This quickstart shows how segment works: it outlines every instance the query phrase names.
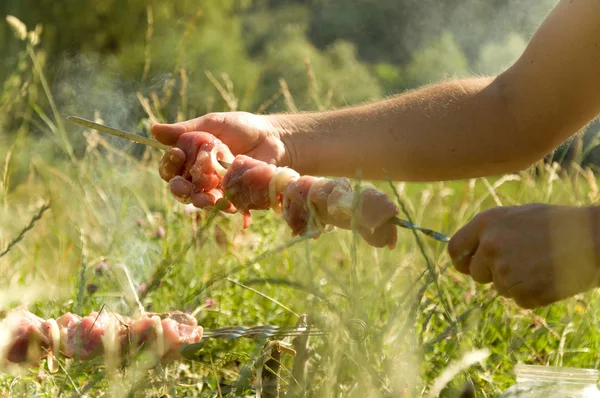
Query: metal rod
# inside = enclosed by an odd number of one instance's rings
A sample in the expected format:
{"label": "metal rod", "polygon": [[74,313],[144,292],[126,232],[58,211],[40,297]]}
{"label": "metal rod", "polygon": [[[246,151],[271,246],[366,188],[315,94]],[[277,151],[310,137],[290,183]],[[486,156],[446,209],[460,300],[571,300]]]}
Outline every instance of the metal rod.
{"label": "metal rod", "polygon": [[[327,336],[331,331],[314,327],[302,326],[284,326],[263,325],[254,327],[240,326],[229,326],[216,329],[205,329],[201,341],[197,343],[187,344],[182,346],[179,351],[184,358],[191,360],[195,360],[197,353],[205,347],[207,339],[215,339],[234,340],[244,338],[262,340],[269,338],[296,337],[303,336]],[[362,342],[368,337],[369,333],[368,327],[362,320],[356,319],[352,319],[347,322],[346,326],[348,332],[347,337],[354,342]]]}
{"label": "metal rod", "polygon": [[416,230],[424,234],[429,237],[441,242],[448,243],[451,238],[439,232],[426,228],[420,227],[411,223],[407,220],[395,217],[390,221],[393,225],[394,224],[403,228]]}
{"label": "metal rod", "polygon": [[[80,117],[70,116],[66,119],[73,123],[84,126],[88,128],[109,134],[117,137],[124,138],[137,143],[150,146],[160,150],[167,151],[171,148],[170,146],[163,144],[155,140],[151,139],[135,134],[130,133],[122,130],[110,127]],[[231,167],[231,163],[230,163],[219,160],[218,161],[223,167],[227,169]]]}
{"label": "metal rod", "polygon": [[283,327],[268,325],[263,326],[256,326],[252,327],[236,326],[225,327],[213,330],[205,330],[203,334],[203,338],[218,338],[227,339],[248,338],[259,339],[271,337],[295,336],[307,333],[314,336],[325,335],[327,332],[316,329],[307,330],[307,328]]}
{"label": "metal rod", "polygon": [[168,151],[171,147],[163,144],[155,140],[151,139],[138,135],[130,133],[117,129],[106,126],[89,120],[74,116],[70,116],[66,118],[69,121],[86,127],[92,129],[119,137],[124,138],[137,143],[147,145],[161,150]]}

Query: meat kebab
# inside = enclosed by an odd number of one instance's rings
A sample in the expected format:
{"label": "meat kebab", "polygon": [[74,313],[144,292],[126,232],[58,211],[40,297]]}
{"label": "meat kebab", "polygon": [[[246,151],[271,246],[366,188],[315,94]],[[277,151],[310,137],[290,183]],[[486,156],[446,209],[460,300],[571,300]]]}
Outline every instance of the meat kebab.
{"label": "meat kebab", "polygon": [[[365,188],[354,193],[347,179],[325,179],[308,176],[301,176],[293,170],[274,166],[242,155],[235,157],[224,143],[210,134],[197,132],[183,134],[178,143],[192,149],[186,156],[181,152],[172,152],[168,146],[151,139],[110,127],[78,117],[68,117],[69,121],[77,124],[169,152],[166,158],[172,160],[182,156],[178,162],[180,170],[172,170],[173,166],[163,161],[159,170],[162,177],[169,182],[171,190],[180,201],[201,208],[216,204],[222,211],[233,213],[239,209],[244,216],[244,229],[251,224],[250,210],[266,210],[270,208],[281,213],[295,235],[313,232],[315,239],[324,231],[333,227],[349,229],[355,226],[363,238],[373,246],[394,248],[398,239],[394,226],[415,230],[441,242],[449,242],[449,237],[433,230],[416,226],[409,221],[397,217],[398,209],[386,195],[372,187]],[[226,170],[235,164],[233,170]]]}
{"label": "meat kebab", "polygon": [[[399,214],[399,209],[388,196],[369,185],[355,192],[347,178],[329,179],[310,176],[301,176],[294,170],[269,164],[244,155],[233,156],[229,148],[214,136],[202,133],[189,133],[181,137],[191,149],[181,170],[177,170],[178,175],[170,180],[171,189],[182,203],[191,203],[198,207],[205,207],[207,203],[213,203],[228,212],[240,212],[244,217],[244,229],[251,225],[251,210],[271,210],[281,214],[292,231],[292,236],[300,236],[311,233],[316,239],[322,233],[335,227],[349,230],[355,227],[366,242],[375,247],[395,248],[397,240],[397,228],[391,221]],[[160,170],[163,176],[167,174],[167,170]],[[228,168],[223,167],[222,162],[227,162]]]}
{"label": "meat kebab", "polygon": [[23,308],[18,308],[9,313],[0,325],[0,366],[4,360],[14,364],[37,363],[43,358],[47,358],[50,371],[55,372],[59,369],[56,360],[59,356],[81,360],[88,360],[110,352],[124,356],[143,346],[155,353],[157,358],[163,362],[168,362],[182,358],[179,351],[183,345],[201,342],[203,335],[203,328],[197,325],[195,318],[183,313],[177,312],[162,314],[147,313],[137,319],[133,319],[106,311],[94,312],[83,318],[69,312],[56,319],[43,319]]}

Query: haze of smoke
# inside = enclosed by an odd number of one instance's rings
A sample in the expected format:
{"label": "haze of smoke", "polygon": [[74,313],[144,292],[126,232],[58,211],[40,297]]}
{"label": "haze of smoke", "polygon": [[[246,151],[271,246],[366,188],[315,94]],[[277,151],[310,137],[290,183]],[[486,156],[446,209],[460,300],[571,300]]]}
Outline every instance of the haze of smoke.
{"label": "haze of smoke", "polygon": [[[63,116],[74,115],[93,120],[97,114],[107,125],[140,134],[144,133],[138,130],[139,121],[146,116],[136,95],[137,92],[146,93],[159,90],[171,74],[164,74],[156,76],[150,83],[143,83],[123,77],[118,68],[118,64],[110,58],[104,58],[99,55],[79,55],[73,57],[65,58],[56,66],[53,91],[57,102]],[[102,135],[102,138],[110,142],[112,146],[124,150],[131,147],[131,143],[123,139]],[[69,125],[69,130],[76,131],[83,131],[80,127]],[[73,134],[69,135],[76,140],[83,139]]]}
{"label": "haze of smoke", "polygon": [[[135,283],[140,283],[149,276],[160,259],[160,253],[156,250],[155,243],[146,234],[147,230],[141,227],[140,221],[147,220],[147,215],[133,192],[139,189],[139,173],[143,171],[131,163],[102,149],[93,156],[82,160],[88,164],[80,181],[82,191],[74,192],[76,199],[70,216],[73,228],[81,228],[94,248],[94,252],[106,256],[108,262],[124,264]],[[107,125],[139,134],[148,134],[140,128],[140,120],[147,117],[136,94],[140,91],[144,96],[153,91],[160,91],[171,74],[165,73],[157,75],[150,81],[142,82],[125,78],[112,58],[91,54],[80,54],[64,58],[54,66],[53,95],[63,117],[74,115],[93,120],[97,116]],[[101,138],[109,143],[112,147],[134,155],[141,153],[145,148],[121,138],[99,133]],[[80,156],[82,151],[90,149],[83,132],[88,130],[66,122],[68,135]],[[88,225],[82,225],[82,214],[93,212],[96,221]],[[124,309],[128,304],[118,300],[111,305]],[[119,280],[124,277],[124,273],[116,273]],[[156,170],[156,180],[160,179]]]}
{"label": "haze of smoke", "polygon": [[[449,12],[441,21],[437,17],[429,21],[426,15],[423,15],[424,21],[422,25],[424,30],[434,30],[440,26],[452,32],[457,42],[463,49],[470,62],[470,69],[476,74],[499,74],[516,61],[522,54],[531,38],[536,30],[559,0],[508,0],[501,2],[493,2],[474,0],[468,0],[456,5],[447,5]],[[472,21],[478,15],[485,14],[487,9],[488,20],[482,21]]]}
{"label": "haze of smoke", "polygon": [[510,33],[504,40],[498,41],[494,41],[482,46],[479,54],[479,58],[474,68],[479,73],[486,75],[491,75],[500,73],[505,70],[517,60],[523,53],[527,45],[527,43],[523,37],[515,33]]}

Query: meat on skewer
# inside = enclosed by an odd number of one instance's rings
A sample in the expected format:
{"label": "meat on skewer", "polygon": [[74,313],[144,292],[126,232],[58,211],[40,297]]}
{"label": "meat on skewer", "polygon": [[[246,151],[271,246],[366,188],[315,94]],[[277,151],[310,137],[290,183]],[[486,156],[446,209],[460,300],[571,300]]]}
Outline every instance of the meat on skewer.
{"label": "meat on skewer", "polygon": [[[188,148],[188,153],[184,156],[181,151],[172,151],[168,145],[77,117],[68,117],[70,121],[87,127],[170,152],[158,168],[162,177],[168,181],[171,190],[180,201],[201,208],[216,204],[222,211],[233,213],[237,211],[233,203],[225,197],[221,180],[227,173],[227,167],[234,158],[229,148],[216,138],[208,133],[194,132],[186,133],[179,137],[176,146]],[[379,224],[372,220],[398,212],[392,202],[380,192],[370,188],[366,195],[346,192],[342,207],[335,204],[326,212],[330,215],[344,213],[348,217],[349,199],[360,195],[357,202],[363,209],[359,211],[358,222],[352,223],[358,226],[360,232],[367,242],[376,247],[394,247],[397,233],[392,231],[392,224],[402,227],[419,231],[436,240],[447,243],[451,240],[448,236],[430,229],[419,227],[394,215],[377,228],[370,228],[361,223],[368,217],[374,217],[366,221],[367,225]],[[269,199],[274,210],[281,212],[283,207],[277,200],[286,201],[287,182],[291,184],[299,179],[297,173],[289,169],[279,168],[269,182]],[[296,214],[288,209],[286,220],[300,220],[300,225],[304,224],[304,214]],[[313,212],[310,219],[319,227],[325,226],[319,217],[324,217],[324,212],[315,217]],[[249,227],[251,220],[250,211],[241,212],[244,216],[244,228]],[[264,191],[247,189],[247,194],[264,198]],[[250,180],[256,179],[263,183],[267,182],[256,170]],[[310,201],[313,195],[307,195],[306,206],[311,209],[315,207]],[[366,203],[373,202],[377,205],[372,207]],[[292,209],[305,207],[292,205]],[[337,197],[337,193],[332,192],[332,198]],[[273,167],[263,167],[267,170]]]}
{"label": "meat on skewer", "polygon": [[[164,162],[158,170],[163,177],[172,173],[181,174],[169,180],[169,184],[179,200],[186,204],[192,204],[197,207],[204,207],[208,203],[222,202],[221,210],[232,213],[237,210],[224,197],[221,181],[227,171],[218,161],[222,160],[228,162],[232,162],[234,158],[228,147],[215,137],[209,134],[192,133],[194,134],[185,134],[180,137],[180,143],[189,147],[185,161],[180,170],[166,170]],[[174,160],[176,155],[170,152],[167,156]]]}
{"label": "meat on skewer", "polygon": [[[229,212],[239,211],[244,217],[244,229],[251,224],[251,210],[272,210],[282,213],[294,236],[315,233],[315,239],[329,226],[351,230],[354,222],[359,232],[366,242],[373,246],[394,248],[397,241],[397,229],[389,221],[399,214],[399,209],[388,196],[372,187],[366,187],[358,193],[353,191],[348,179],[326,179],[300,175],[292,169],[272,165],[244,155],[233,156],[226,145],[212,135],[199,133],[181,136],[190,141],[192,150],[188,154],[182,175],[171,180],[170,184],[179,186],[184,194],[183,199],[186,203],[203,204],[207,194]],[[217,160],[224,160],[231,163],[231,167],[226,171]],[[356,202],[357,209],[353,210]]]}
{"label": "meat on skewer", "polygon": [[59,369],[54,359],[59,356],[81,360],[88,360],[111,352],[126,356],[143,345],[154,352],[163,363],[182,358],[178,351],[182,345],[200,342],[203,335],[203,328],[197,324],[193,317],[180,313],[166,314],[162,315],[149,313],[137,319],[132,319],[106,311],[92,312],[89,316],[83,317],[70,313],[65,314],[58,318],[45,320],[22,308],[11,311],[0,324],[0,364],[6,360],[14,364],[35,363],[47,356],[50,371],[54,372]]}

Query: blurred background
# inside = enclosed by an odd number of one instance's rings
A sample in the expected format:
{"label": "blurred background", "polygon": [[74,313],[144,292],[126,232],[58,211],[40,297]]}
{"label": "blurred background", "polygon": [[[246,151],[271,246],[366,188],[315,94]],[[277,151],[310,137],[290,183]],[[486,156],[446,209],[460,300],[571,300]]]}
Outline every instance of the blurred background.
{"label": "blurred background", "polygon": [[[185,92],[185,104],[177,104],[178,95],[168,95],[155,111],[166,120],[185,119],[223,108],[264,112],[331,108],[379,98],[446,78],[500,72],[519,57],[535,29],[557,0],[456,0],[441,2],[430,0],[273,0],[174,1],[131,0],[124,3],[116,0],[97,0],[89,2],[74,0],[4,0],[0,6],[0,14],[17,16],[30,30],[41,32],[37,52],[59,109],[70,108],[86,115],[98,110],[103,115],[112,114],[115,124],[138,119],[145,114],[135,92]],[[33,116],[28,113],[26,104],[39,99],[38,82],[23,86],[32,65],[10,26],[5,23],[0,26],[0,81],[3,85],[0,113],[0,129],[9,133],[17,128],[32,129]],[[576,138],[575,154],[560,153],[559,157],[577,157],[580,162],[597,163],[597,155],[588,153],[599,126],[595,126],[584,141]]]}
{"label": "blurred background", "polygon": [[[0,5],[0,14],[16,16],[31,30],[40,33],[36,51],[59,109],[77,111],[84,116],[97,111],[109,122],[123,124],[146,116],[136,93],[168,92],[160,103],[153,102],[157,116],[168,121],[186,119],[215,110],[234,109],[261,113],[336,107],[382,97],[450,77],[498,73],[519,57],[535,29],[557,0],[456,0],[441,2],[433,0],[229,0],[216,1],[100,0],[82,2],[78,0],[3,0]],[[5,135],[20,129],[34,130],[35,118],[27,104],[40,101],[38,81],[28,79],[32,66],[23,41],[16,39],[13,29],[4,22],[0,27],[0,81],[3,85],[0,107],[0,127]],[[591,149],[590,143],[598,129],[595,125],[586,141],[576,140],[576,150]],[[578,153],[579,161],[596,162],[595,157]],[[179,96],[171,93],[184,93],[184,104]]]}
{"label": "blurred background", "polygon": [[[98,110],[101,114],[114,113],[115,122],[137,119],[145,114],[135,94],[162,90],[187,91],[185,107],[175,103],[179,96],[172,96],[160,105],[160,115],[168,120],[188,118],[225,107],[264,113],[290,110],[282,91],[282,78],[293,97],[293,106],[299,110],[335,107],[390,95],[449,77],[499,73],[521,54],[533,32],[556,1],[552,0],[456,0],[441,2],[433,0],[229,0],[216,1],[100,0],[82,2],[78,0],[3,0],[0,5],[0,15],[15,15],[30,30],[38,29],[40,40],[36,50],[59,108],[72,107],[85,114]],[[30,130],[33,115],[27,114],[27,104],[39,99],[38,82],[23,86],[32,65],[10,26],[4,22],[0,27],[0,80],[4,87],[0,111],[0,126],[4,132],[15,131],[24,121]],[[219,89],[234,93],[228,102]]]}

